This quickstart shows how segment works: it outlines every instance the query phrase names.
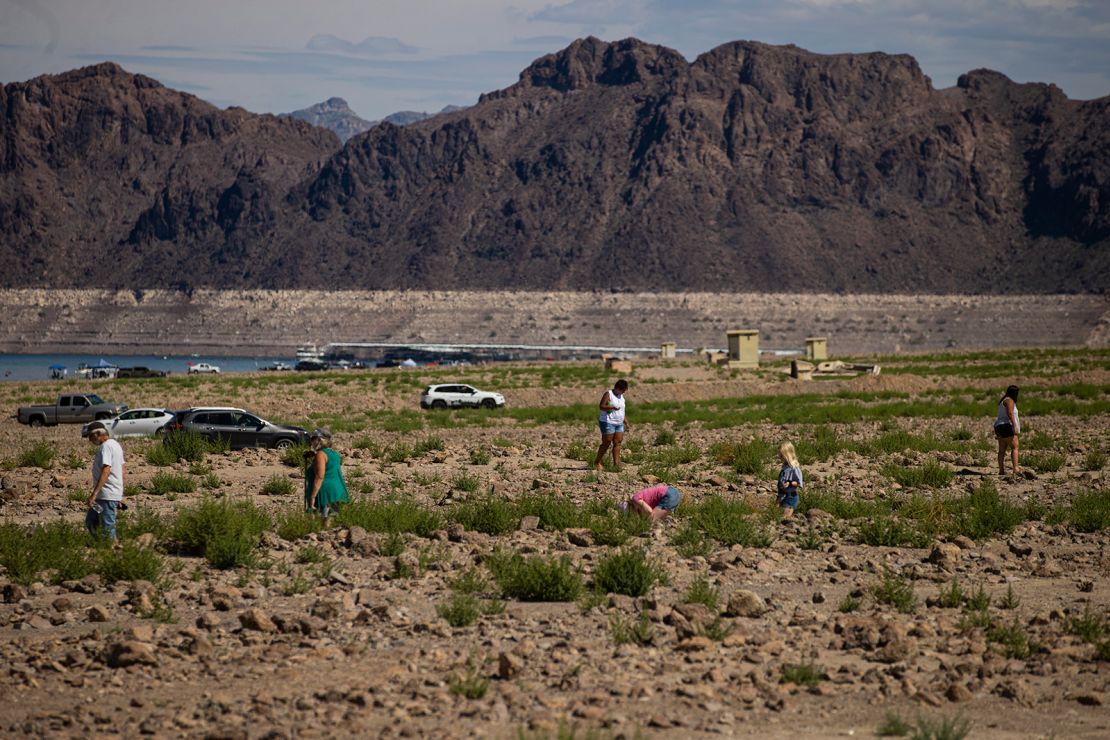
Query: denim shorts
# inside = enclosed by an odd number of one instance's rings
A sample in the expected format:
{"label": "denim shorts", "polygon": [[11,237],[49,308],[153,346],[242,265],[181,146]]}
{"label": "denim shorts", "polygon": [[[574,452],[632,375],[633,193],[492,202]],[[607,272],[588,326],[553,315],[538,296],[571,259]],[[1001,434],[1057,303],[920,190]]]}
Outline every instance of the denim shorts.
{"label": "denim shorts", "polygon": [[795,509],[797,509],[799,501],[799,494],[795,491],[786,493],[778,494],[777,498],[777,502],[780,507]]}
{"label": "denim shorts", "polygon": [[617,433],[624,433],[624,423],[613,424],[599,421],[599,426],[602,436],[608,436]]}
{"label": "denim shorts", "polygon": [[673,512],[679,504],[681,499],[681,493],[674,486],[669,486],[666,492],[655,508],[661,508]]}

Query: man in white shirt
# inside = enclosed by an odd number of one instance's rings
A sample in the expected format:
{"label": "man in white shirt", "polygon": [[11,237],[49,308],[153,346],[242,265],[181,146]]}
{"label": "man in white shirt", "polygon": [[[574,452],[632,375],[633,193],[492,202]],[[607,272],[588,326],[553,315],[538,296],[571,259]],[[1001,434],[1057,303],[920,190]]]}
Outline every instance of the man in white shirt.
{"label": "man in white shirt", "polygon": [[111,438],[105,425],[101,422],[92,422],[83,428],[82,432],[91,444],[98,445],[92,469],[92,489],[87,501],[89,508],[86,518],[86,527],[94,536],[99,530],[105,532],[114,541],[118,540],[116,525],[117,513],[123,497],[124,481],[124,454],[121,445],[115,440]]}

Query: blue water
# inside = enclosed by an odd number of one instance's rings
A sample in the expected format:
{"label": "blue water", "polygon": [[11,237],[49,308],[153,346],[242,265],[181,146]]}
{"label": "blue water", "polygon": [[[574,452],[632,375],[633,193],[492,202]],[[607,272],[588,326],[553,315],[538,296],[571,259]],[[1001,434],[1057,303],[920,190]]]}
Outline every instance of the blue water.
{"label": "blue water", "polygon": [[96,366],[101,359],[119,367],[142,366],[175,374],[185,374],[188,369],[187,362],[206,362],[219,367],[222,373],[255,371],[280,359],[290,365],[295,364],[296,359],[268,357],[231,357],[128,355],[111,354],[99,355],[69,354],[0,354],[0,381],[48,380],[51,376],[50,366],[56,364],[64,365],[69,369],[69,379],[75,378],[78,365],[83,362],[90,366]]}

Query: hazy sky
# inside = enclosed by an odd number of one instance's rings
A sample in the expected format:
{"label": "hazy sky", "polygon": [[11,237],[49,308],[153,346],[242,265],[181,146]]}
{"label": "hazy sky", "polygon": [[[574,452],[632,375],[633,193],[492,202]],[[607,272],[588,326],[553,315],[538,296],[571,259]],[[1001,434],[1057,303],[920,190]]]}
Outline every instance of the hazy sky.
{"label": "hazy sky", "polygon": [[510,85],[533,59],[564,47],[575,38],[591,34],[609,40],[633,36],[675,48],[691,59],[719,44],[738,39],[797,45],[817,52],[878,51],[913,54],[938,88],[953,85],[960,73],[980,67],[996,69],[1019,81],[1055,82],[1074,98],[1094,98],[1110,94],[1110,0],[100,0],[0,0],[0,81],[12,82],[109,59],[222,106],[239,105],[258,112],[286,112],[335,96],[345,97],[359,114],[373,119],[401,109],[436,110],[447,104],[472,104],[480,93]]}

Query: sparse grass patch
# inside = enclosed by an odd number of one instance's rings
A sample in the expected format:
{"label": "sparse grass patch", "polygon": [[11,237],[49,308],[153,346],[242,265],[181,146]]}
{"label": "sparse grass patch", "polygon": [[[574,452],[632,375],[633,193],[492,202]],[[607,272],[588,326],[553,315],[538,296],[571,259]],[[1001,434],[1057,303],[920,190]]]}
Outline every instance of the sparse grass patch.
{"label": "sparse grass patch", "polygon": [[637,620],[629,620],[619,614],[614,615],[610,620],[610,630],[614,643],[620,645],[624,644],[647,645],[654,641],[655,633],[654,626],[646,613],[641,613]]}
{"label": "sparse grass patch", "polygon": [[880,737],[885,737],[904,736],[909,734],[913,728],[911,724],[907,722],[896,712],[888,710],[885,715],[884,719],[876,731],[876,735]]}
{"label": "sparse grass patch", "polygon": [[30,447],[23,450],[16,458],[16,467],[35,467],[43,469],[52,469],[56,456],[56,451],[50,443],[43,441],[36,443]]}
{"label": "sparse grass patch", "polygon": [[348,504],[341,508],[334,520],[341,526],[360,526],[371,532],[393,533],[397,532],[410,533],[425,537],[443,526],[443,518],[439,513],[423,507],[412,501],[403,499],[376,502],[370,501],[359,501]]}
{"label": "sparse grass patch", "polygon": [[840,613],[851,613],[857,611],[862,604],[862,600],[847,594],[839,603],[837,608]]}
{"label": "sparse grass patch", "polygon": [[882,474],[892,479],[907,488],[918,487],[940,488],[949,484],[953,476],[951,469],[944,465],[935,461],[930,460],[919,466],[909,466],[893,464],[886,464],[881,470]]}
{"label": "sparse grass patch", "polygon": [[270,477],[263,485],[260,492],[265,495],[278,496],[292,495],[296,490],[295,484],[287,477],[275,475]]}
{"label": "sparse grass patch", "polygon": [[805,661],[795,664],[783,664],[781,678],[782,683],[793,683],[797,685],[810,687],[815,686],[827,678],[825,669],[811,661]]}
{"label": "sparse grass patch", "polygon": [[899,546],[925,547],[931,539],[931,534],[921,529],[915,522],[896,517],[879,517],[860,523],[856,537],[857,543],[873,546],[901,547]]}
{"label": "sparse grass patch", "polygon": [[154,583],[159,582],[164,564],[164,559],[155,549],[138,547],[134,542],[123,542],[120,548],[103,548],[98,554],[96,570],[106,582],[145,580]]}
{"label": "sparse grass patch", "polygon": [[1063,454],[1055,453],[1040,453],[1038,454],[1027,454],[1023,456],[1023,463],[1038,473],[1044,473],[1057,472],[1064,466],[1066,459]]}
{"label": "sparse grass patch", "polygon": [[970,731],[971,723],[959,716],[954,717],[944,717],[935,720],[923,717],[919,718],[916,726],[910,736],[911,740],[964,740]]}
{"label": "sparse grass patch", "polygon": [[458,504],[449,513],[450,519],[461,524],[467,529],[491,535],[504,535],[517,529],[520,521],[520,514],[512,504],[500,498],[487,496],[476,500]]}
{"label": "sparse grass patch", "polygon": [[483,677],[481,667],[474,659],[467,661],[466,671],[461,674],[453,674],[449,680],[448,685],[451,693],[470,700],[476,700],[484,697],[488,689],[488,680]]}
{"label": "sparse grass patch", "polygon": [[699,528],[707,536],[723,545],[729,546],[738,544],[747,547],[768,547],[774,539],[768,528],[750,518],[753,510],[742,501],[730,500],[715,495],[705,497],[699,502],[688,507],[685,514],[691,525]]}
{"label": "sparse grass patch", "polygon": [[476,622],[481,614],[480,602],[478,598],[470,594],[464,593],[455,593],[448,602],[437,606],[436,610],[438,615],[446,621],[453,627],[466,627]]}
{"label": "sparse grass patch", "polygon": [[268,515],[249,501],[236,501],[229,499],[206,499],[196,504],[182,508],[170,528],[169,537],[174,548],[184,553],[204,556],[212,567],[223,569],[252,564],[254,560],[254,551],[262,533],[272,525]]}
{"label": "sparse grass patch", "polygon": [[1025,660],[1039,650],[1039,645],[1031,640],[1016,618],[1008,625],[1004,624],[994,625],[987,630],[987,640],[1000,646],[1001,653],[1008,658]]}
{"label": "sparse grass patch", "polygon": [[302,547],[295,555],[295,562],[302,564],[315,564],[325,562],[329,559],[320,548],[313,545]]}
{"label": "sparse grass patch", "polygon": [[[169,430],[162,438],[162,461],[167,459],[171,462],[162,464],[172,464],[182,459],[188,462],[197,463],[203,462],[207,453],[213,451],[213,445],[198,433],[190,429]],[[148,461],[156,465],[161,464],[150,457],[158,447],[157,445],[148,452]],[[225,447],[219,445],[222,451]]]}
{"label": "sparse grass patch", "polygon": [[470,451],[469,458],[471,465],[487,465],[491,460],[491,455],[489,451],[483,448],[475,448]]}
{"label": "sparse grass patch", "polygon": [[671,538],[671,543],[676,549],[682,558],[706,557],[712,550],[712,540],[705,536],[699,528],[692,522],[687,522],[677,529]]}
{"label": "sparse grass patch", "polygon": [[287,541],[296,541],[307,535],[322,530],[322,523],[320,518],[309,513],[297,511],[283,514],[278,517],[276,529],[278,536]]}
{"label": "sparse grass patch", "polygon": [[582,510],[572,501],[563,497],[547,494],[526,494],[517,500],[515,504],[520,516],[535,516],[539,518],[541,528],[550,531],[560,531],[570,528],[585,526],[589,520],[589,512]]}
{"label": "sparse grass patch", "polygon": [[298,442],[282,450],[280,457],[282,464],[302,470],[306,470],[313,456],[313,451],[307,443]]}
{"label": "sparse grass patch", "polygon": [[456,489],[468,493],[475,493],[479,490],[480,484],[480,479],[476,476],[462,474],[453,479],[452,486]]}
{"label": "sparse grass patch", "polygon": [[759,475],[772,459],[775,449],[772,443],[759,437],[748,442],[737,444],[734,450],[732,464],[738,474]]}
{"label": "sparse grass patch", "polygon": [[617,593],[635,597],[644,595],[657,583],[665,584],[669,582],[665,569],[659,564],[649,560],[644,550],[637,548],[627,548],[609,554],[599,562],[594,577],[595,588],[606,593]]}
{"label": "sparse grass patch", "polygon": [[719,590],[711,584],[705,576],[700,576],[692,582],[684,597],[684,603],[699,603],[704,605],[712,612],[716,612],[718,607],[719,594]]}
{"label": "sparse grass patch", "polygon": [[1055,508],[1046,519],[1051,523],[1066,523],[1079,532],[1088,533],[1098,532],[1110,528],[1110,488],[1076,494],[1069,505]]}

